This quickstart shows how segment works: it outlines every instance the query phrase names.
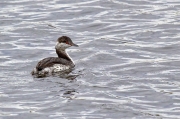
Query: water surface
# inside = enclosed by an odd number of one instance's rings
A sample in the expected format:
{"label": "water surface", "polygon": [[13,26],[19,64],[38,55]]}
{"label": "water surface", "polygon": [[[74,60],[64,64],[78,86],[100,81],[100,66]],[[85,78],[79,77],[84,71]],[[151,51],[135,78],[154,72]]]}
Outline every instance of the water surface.
{"label": "water surface", "polygon": [[[0,118],[5,119],[22,119],[27,118],[32,119],[58,119],[62,118],[71,119],[94,119],[99,118],[120,119],[178,119],[180,116],[180,81],[179,83],[180,75],[180,40],[180,25],[179,21],[180,17],[180,2],[177,0],[140,0],[93,0],[89,1],[81,0],[77,0],[73,1],[69,0],[38,0],[34,1],[24,0],[0,0],[0,8],[1,6],[0,15],[0,78]],[[56,39],[63,35],[68,35],[79,47],[73,47],[68,49],[68,53],[76,63],[76,69],[70,74],[69,79],[57,77],[37,78],[33,78],[30,73],[40,59],[52,56],[56,56],[54,49]],[[71,75],[79,75],[76,79]]]}

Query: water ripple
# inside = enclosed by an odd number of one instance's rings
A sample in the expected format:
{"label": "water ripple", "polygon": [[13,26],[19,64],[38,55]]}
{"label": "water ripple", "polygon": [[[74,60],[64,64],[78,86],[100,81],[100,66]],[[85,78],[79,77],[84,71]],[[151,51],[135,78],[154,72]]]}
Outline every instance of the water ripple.
{"label": "water ripple", "polygon": [[[0,33],[1,37],[0,48],[0,75],[1,79],[0,84],[0,118],[22,118],[26,117],[33,118],[92,118],[136,118],[140,119],[149,118],[168,118],[179,119],[179,101],[180,97],[179,68],[180,51],[179,44],[180,32],[179,16],[180,12],[179,7],[180,2],[177,0],[172,1],[168,0],[153,1],[147,0],[138,1],[128,0],[103,0],[105,1],[95,0],[90,1],[78,0],[74,1],[68,0],[64,1],[60,0],[38,0],[34,1],[22,0],[7,1],[1,0],[0,5],[1,9],[0,14]],[[81,47],[68,49],[69,54],[76,63],[76,68],[69,77],[69,79],[74,79],[73,75],[80,75],[74,80],[69,80],[64,78],[54,77],[50,77],[37,79],[32,77],[30,73],[32,69],[40,59],[51,56],[56,56],[54,46],[58,37],[64,35],[68,35],[71,39]]]}

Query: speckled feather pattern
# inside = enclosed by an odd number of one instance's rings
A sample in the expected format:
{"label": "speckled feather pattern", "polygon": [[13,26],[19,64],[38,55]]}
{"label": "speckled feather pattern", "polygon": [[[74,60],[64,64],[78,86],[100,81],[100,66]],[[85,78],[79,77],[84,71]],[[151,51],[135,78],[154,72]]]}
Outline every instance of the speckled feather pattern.
{"label": "speckled feather pattern", "polygon": [[32,74],[45,75],[47,74],[48,75],[55,73],[61,72],[67,70],[72,69],[72,67],[68,65],[56,64],[52,65],[54,66],[44,68],[43,70],[39,71],[35,68],[34,69],[32,72]]}
{"label": "speckled feather pattern", "polygon": [[31,75],[40,75],[45,76],[47,74],[51,74],[64,71],[73,69],[75,66],[75,65],[72,60],[66,52],[65,49],[72,46],[72,45],[77,46],[79,45],[74,44],[69,37],[65,36],[61,36],[63,37],[58,38],[58,41],[55,47],[57,55],[59,56],[57,57],[51,57],[45,58],[38,62],[36,66],[31,73],[33,74]]}
{"label": "speckled feather pattern", "polygon": [[32,74],[37,74],[42,75],[55,73],[60,72],[66,70],[68,70],[74,68],[75,65],[74,64],[72,61],[68,61],[64,59],[56,57],[48,57],[50,58],[46,58],[38,62],[37,66],[35,66],[37,67],[33,69]]}

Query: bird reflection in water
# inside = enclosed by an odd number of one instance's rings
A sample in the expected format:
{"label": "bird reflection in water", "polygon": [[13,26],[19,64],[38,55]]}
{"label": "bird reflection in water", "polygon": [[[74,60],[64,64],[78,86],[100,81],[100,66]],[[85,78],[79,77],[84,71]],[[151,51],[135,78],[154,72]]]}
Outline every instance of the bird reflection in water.
{"label": "bird reflection in water", "polygon": [[75,98],[75,94],[79,93],[75,91],[77,90],[73,89],[70,89],[64,92],[62,97],[69,99],[74,99]]}

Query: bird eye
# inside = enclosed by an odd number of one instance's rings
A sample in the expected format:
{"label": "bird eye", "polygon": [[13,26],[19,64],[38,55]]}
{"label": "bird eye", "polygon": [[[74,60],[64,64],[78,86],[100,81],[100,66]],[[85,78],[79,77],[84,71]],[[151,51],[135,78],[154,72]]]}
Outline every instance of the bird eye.
{"label": "bird eye", "polygon": [[68,40],[67,42],[66,40],[66,44],[69,44]]}

